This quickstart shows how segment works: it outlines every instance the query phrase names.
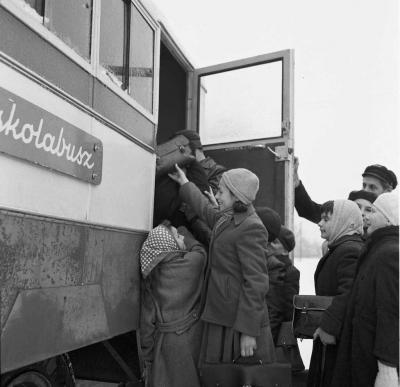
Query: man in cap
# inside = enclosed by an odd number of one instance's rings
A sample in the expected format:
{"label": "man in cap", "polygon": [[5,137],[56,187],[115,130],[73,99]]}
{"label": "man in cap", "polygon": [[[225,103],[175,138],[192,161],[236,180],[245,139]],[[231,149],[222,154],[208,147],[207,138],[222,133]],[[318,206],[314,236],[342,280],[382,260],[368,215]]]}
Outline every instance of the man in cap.
{"label": "man in cap", "polygon": [[[362,181],[363,190],[374,194],[377,196],[385,192],[390,192],[395,189],[398,183],[394,172],[379,164],[375,164],[366,167],[366,168],[362,175],[363,180]],[[299,163],[298,158],[295,158],[294,167],[295,202],[295,207],[300,217],[305,218],[312,222],[317,223],[320,221],[321,215],[321,204],[312,201],[298,175],[298,169]]]}
{"label": "man in cap", "polygon": [[385,192],[390,192],[397,187],[397,180],[396,176],[394,172],[379,164],[367,166],[367,167],[362,175],[363,179],[363,190],[375,193],[377,196]]}
{"label": "man in cap", "polygon": [[211,157],[205,156],[201,142],[199,134],[195,131],[187,129],[186,130],[182,130],[175,133],[177,135],[182,135],[186,137],[189,141],[189,145],[192,151],[192,154],[204,169],[208,178],[208,182],[214,194],[217,192],[220,179],[222,175],[226,170],[226,168],[216,163]]}

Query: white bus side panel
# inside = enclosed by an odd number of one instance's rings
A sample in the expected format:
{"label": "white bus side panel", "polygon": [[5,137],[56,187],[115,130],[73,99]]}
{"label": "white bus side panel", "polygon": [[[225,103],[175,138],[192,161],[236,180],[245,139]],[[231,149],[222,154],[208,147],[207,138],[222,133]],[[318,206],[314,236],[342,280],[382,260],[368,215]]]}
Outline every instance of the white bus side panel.
{"label": "white bus side panel", "polygon": [[0,86],[5,89],[23,98],[101,140],[103,144],[103,167],[101,184],[96,186],[77,179],[0,153],[0,180],[3,184],[0,190],[0,206],[7,208],[79,221],[132,229],[147,230],[151,227],[154,183],[155,155],[149,152],[107,127],[90,116],[21,74],[0,62]]}

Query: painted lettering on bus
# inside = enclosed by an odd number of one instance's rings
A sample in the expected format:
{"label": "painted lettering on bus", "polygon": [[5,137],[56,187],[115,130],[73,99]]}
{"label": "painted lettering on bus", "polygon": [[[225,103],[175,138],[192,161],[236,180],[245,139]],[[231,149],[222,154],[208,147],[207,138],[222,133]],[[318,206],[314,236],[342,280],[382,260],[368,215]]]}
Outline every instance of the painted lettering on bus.
{"label": "painted lettering on bus", "polygon": [[78,149],[72,142],[67,142],[63,135],[64,127],[59,130],[58,136],[50,133],[44,133],[41,137],[43,125],[43,118],[40,118],[39,123],[36,130],[33,123],[24,123],[21,128],[20,123],[20,118],[14,118],[15,112],[17,105],[12,99],[8,99],[11,103],[11,107],[8,118],[4,123],[3,116],[4,110],[0,110],[0,132],[7,136],[11,134],[14,140],[19,140],[28,145],[29,144],[33,143],[36,149],[44,149],[42,150],[58,157],[64,157],[70,162],[82,165],[90,170],[94,167],[94,162],[90,163],[93,153],[83,150],[81,145]]}

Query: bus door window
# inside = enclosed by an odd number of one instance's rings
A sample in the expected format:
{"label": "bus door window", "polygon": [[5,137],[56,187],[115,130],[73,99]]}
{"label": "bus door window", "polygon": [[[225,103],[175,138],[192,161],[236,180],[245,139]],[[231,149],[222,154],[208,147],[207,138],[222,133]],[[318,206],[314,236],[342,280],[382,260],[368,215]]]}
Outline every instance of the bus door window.
{"label": "bus door window", "polygon": [[200,107],[199,128],[203,144],[211,144],[275,137],[281,136],[282,109],[282,61],[277,61],[270,63],[202,76],[200,80]]}

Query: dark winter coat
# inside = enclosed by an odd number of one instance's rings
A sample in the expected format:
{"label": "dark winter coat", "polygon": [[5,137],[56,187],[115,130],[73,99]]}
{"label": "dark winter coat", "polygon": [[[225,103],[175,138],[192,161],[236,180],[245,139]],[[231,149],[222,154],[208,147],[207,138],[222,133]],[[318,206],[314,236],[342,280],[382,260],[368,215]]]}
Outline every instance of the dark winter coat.
{"label": "dark winter coat", "polygon": [[302,182],[300,180],[300,184],[295,188],[295,207],[297,211],[299,216],[304,218],[314,223],[319,223],[321,219],[321,204],[315,203],[309,196]]}
{"label": "dark winter coat", "polygon": [[374,231],[368,239],[364,250],[359,259],[356,276],[350,297],[343,330],[338,351],[337,361],[332,384],[333,387],[373,387],[377,372],[377,360],[397,368],[399,364],[399,284],[398,280],[399,272],[399,226],[389,226]]}
{"label": "dark winter coat", "polygon": [[201,336],[200,304],[201,292],[206,264],[206,253],[202,245],[186,234],[185,241],[188,252],[178,251],[166,253],[164,258],[151,272],[147,278],[143,280],[140,334],[144,361],[150,367],[150,387],[175,387],[200,386],[197,370],[198,357],[200,352]]}
{"label": "dark winter coat", "polygon": [[[329,246],[329,250],[320,260],[318,264],[314,275],[315,289],[316,295],[325,296],[333,296],[334,298],[330,306],[323,315],[320,327],[326,332],[334,336],[338,339],[342,328],[348,297],[353,281],[355,275],[357,260],[361,252],[364,243],[360,235],[345,235]],[[314,343],[307,385],[310,386],[317,386],[319,381],[319,373],[322,347],[321,343],[318,339]],[[330,383],[336,358],[337,345],[327,345],[324,378],[324,386],[330,386]]]}
{"label": "dark winter coat", "polygon": [[267,252],[268,233],[252,206],[244,213],[235,213],[217,228],[213,227],[222,214],[210,205],[207,198],[200,192],[194,184],[189,182],[180,187],[180,194],[182,198],[213,230],[209,250],[209,267],[207,273],[208,286],[206,292],[205,304],[202,319],[207,322],[231,328],[239,332],[255,337],[259,336],[262,326],[269,326],[268,313],[265,298],[268,291]]}
{"label": "dark winter coat", "polygon": [[267,300],[271,331],[275,343],[276,343],[281,324],[282,322],[291,320],[293,312],[293,296],[299,293],[299,285],[300,273],[293,265],[288,255],[278,255],[268,257],[268,273],[270,280],[270,288],[267,295]]}
{"label": "dark winter coat", "polygon": [[207,157],[199,162],[202,167],[203,167],[205,172],[207,176],[209,186],[211,187],[215,195],[216,191],[217,192],[220,180],[222,175],[226,170],[226,168],[216,163],[212,158],[208,157]]}

